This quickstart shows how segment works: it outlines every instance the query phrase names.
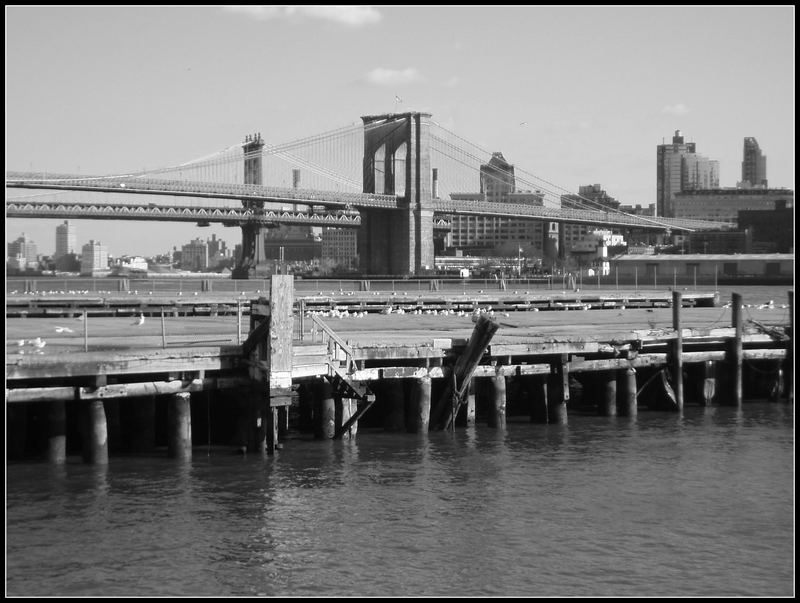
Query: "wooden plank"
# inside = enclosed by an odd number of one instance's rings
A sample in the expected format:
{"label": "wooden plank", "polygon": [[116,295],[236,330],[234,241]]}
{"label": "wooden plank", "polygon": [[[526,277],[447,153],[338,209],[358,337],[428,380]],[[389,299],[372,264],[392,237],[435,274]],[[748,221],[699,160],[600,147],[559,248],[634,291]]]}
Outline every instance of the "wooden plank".
{"label": "wooden plank", "polygon": [[293,275],[273,275],[271,279],[269,304],[271,313],[271,325],[269,341],[269,359],[270,375],[274,372],[291,372],[292,367],[293,345],[292,346],[294,321],[293,310]]}

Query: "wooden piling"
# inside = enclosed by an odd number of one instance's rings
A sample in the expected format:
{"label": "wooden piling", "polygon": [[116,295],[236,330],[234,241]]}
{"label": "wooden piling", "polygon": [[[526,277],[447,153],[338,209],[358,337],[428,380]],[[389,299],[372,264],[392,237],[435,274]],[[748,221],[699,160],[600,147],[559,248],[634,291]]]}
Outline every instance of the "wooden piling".
{"label": "wooden piling", "polygon": [[466,407],[466,426],[475,426],[475,416],[476,412],[475,405],[475,389],[474,378],[470,378],[467,390]]}
{"label": "wooden piling", "polygon": [[109,398],[104,400],[104,406],[107,422],[108,440],[109,454],[115,454],[121,452],[122,448],[122,421],[120,407],[120,399],[113,399]]}
{"label": "wooden piling", "polygon": [[544,424],[548,423],[548,376],[546,375],[532,377],[530,400],[530,422]]}
{"label": "wooden piling", "polygon": [[706,361],[702,363],[702,387],[701,404],[704,406],[711,406],[713,403],[716,396],[716,371],[714,361]]}
{"label": "wooden piling", "polygon": [[266,415],[265,436],[265,447],[268,456],[272,456],[275,454],[275,450],[280,447],[279,440],[279,407],[275,406],[269,406],[265,411]]}
{"label": "wooden piling", "polygon": [[552,368],[555,377],[552,381],[553,389],[552,396],[548,392],[548,422],[555,424],[568,424],[567,405],[570,397],[569,388],[568,356],[563,354],[561,360],[555,364]]}
{"label": "wooden piling", "polygon": [[636,417],[638,408],[637,391],[637,372],[632,366],[619,372],[623,382],[622,391],[622,395],[620,399],[620,403],[619,414],[623,416]]}
{"label": "wooden piling", "polygon": [[53,401],[48,404],[47,421],[48,453],[47,454],[48,462],[55,464],[62,464],[66,462],[66,401]]}
{"label": "wooden piling", "polygon": [[337,434],[341,429],[341,438],[346,440],[349,439],[354,439],[357,433],[357,421],[351,423],[350,420],[357,411],[357,401],[352,398],[337,396],[335,397],[336,413],[336,424]]}
{"label": "wooden piling", "polygon": [[742,315],[742,296],[737,293],[732,293],[732,327],[734,328],[735,334],[733,341],[729,343],[728,357],[729,379],[729,398],[728,403],[737,407],[741,407],[743,398],[742,391],[743,365],[743,351],[742,336],[743,332]]}
{"label": "wooden piling", "polygon": [[335,433],[335,404],[331,384],[326,380],[321,380],[318,385],[316,394],[317,396],[315,407],[315,437],[318,439],[332,439]]}
{"label": "wooden piling", "polygon": [[430,377],[426,376],[413,379],[411,391],[409,415],[410,419],[408,431],[415,433],[428,433],[430,421],[431,401],[432,381]]}
{"label": "wooden piling", "polygon": [[499,429],[506,429],[506,390],[507,388],[506,379],[502,374],[490,377],[492,395],[491,396],[491,405],[488,416],[488,426]]}
{"label": "wooden piling", "polygon": [[191,415],[190,408],[191,394],[186,392],[169,394],[167,411],[168,423],[168,456],[172,458],[185,459],[191,458],[192,452]]}
{"label": "wooden piling", "polygon": [[672,291],[672,306],[673,326],[676,336],[672,346],[671,357],[672,375],[673,379],[676,405],[679,411],[683,409],[684,401],[683,362],[682,328],[681,321],[682,293],[679,291]]}
{"label": "wooden piling", "polygon": [[616,371],[604,371],[600,376],[602,383],[602,388],[599,394],[602,397],[598,403],[598,413],[603,416],[617,416],[617,386]]}
{"label": "wooden piling", "polygon": [[83,401],[84,423],[85,428],[83,446],[83,458],[86,463],[95,464],[108,464],[108,456],[107,426],[103,400],[96,400]]}
{"label": "wooden piling", "polygon": [[[456,362],[453,368],[453,373],[455,377],[455,387],[449,379],[446,388],[431,412],[430,429],[447,429],[455,419],[467,388],[474,372],[499,326],[496,322],[482,315],[479,318],[465,349]],[[457,401],[456,408],[453,407],[454,396]]]}

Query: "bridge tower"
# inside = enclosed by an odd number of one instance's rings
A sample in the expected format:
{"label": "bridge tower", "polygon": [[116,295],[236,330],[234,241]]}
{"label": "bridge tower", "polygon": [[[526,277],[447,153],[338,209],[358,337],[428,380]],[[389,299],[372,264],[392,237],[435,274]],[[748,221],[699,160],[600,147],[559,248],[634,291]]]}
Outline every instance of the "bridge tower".
{"label": "bridge tower", "polygon": [[[267,227],[254,223],[246,223],[241,225],[242,233],[242,250],[232,275],[234,279],[265,278],[271,274],[271,266],[266,257],[265,248],[265,231]],[[262,151],[264,143],[260,133],[246,136],[243,146],[244,156],[244,184],[263,185],[262,159]],[[244,207],[258,210],[263,208],[263,201],[241,200]]]}
{"label": "bridge tower", "polygon": [[361,272],[365,274],[406,275],[417,274],[434,267],[434,244],[430,150],[430,113],[409,112],[367,116],[362,116],[364,127],[363,193],[392,194],[402,198],[402,209],[361,209],[361,226],[358,233],[358,249]]}

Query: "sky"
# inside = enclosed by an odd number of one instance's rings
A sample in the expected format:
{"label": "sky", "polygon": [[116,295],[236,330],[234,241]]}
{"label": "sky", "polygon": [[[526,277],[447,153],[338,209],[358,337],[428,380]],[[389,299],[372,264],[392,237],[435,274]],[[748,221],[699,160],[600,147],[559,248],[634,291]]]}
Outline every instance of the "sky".
{"label": "sky", "polygon": [[[224,149],[259,131],[269,144],[283,143],[358,123],[361,116],[398,111],[427,111],[436,122],[482,148],[500,152],[513,165],[571,192],[595,182],[624,205],[650,205],[656,198],[656,145],[670,141],[676,129],[697,146],[697,152],[719,162],[721,187],[734,186],[741,178],[743,138],[755,137],[766,157],[769,186],[794,189],[795,141],[794,6],[364,6],[127,6],[6,6],[6,170],[94,174],[115,174],[178,164]],[[240,239],[239,229],[144,222],[77,220],[78,246],[93,238],[109,246],[110,255],[152,255],[215,233],[233,247]],[[56,219],[6,219],[6,242],[26,233],[47,255],[54,253]],[[7,198],[43,193],[35,190],[6,189]]]}

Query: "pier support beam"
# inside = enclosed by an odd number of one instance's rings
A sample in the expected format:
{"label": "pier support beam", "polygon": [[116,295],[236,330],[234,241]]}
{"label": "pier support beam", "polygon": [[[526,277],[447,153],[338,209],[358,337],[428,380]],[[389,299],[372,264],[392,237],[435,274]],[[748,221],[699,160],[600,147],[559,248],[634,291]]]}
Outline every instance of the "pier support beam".
{"label": "pier support beam", "polygon": [[702,363],[702,387],[701,404],[704,406],[710,406],[713,404],[716,394],[716,373],[714,361],[706,361]]}
{"label": "pier support beam", "polygon": [[602,387],[599,393],[601,397],[598,403],[598,413],[603,416],[617,416],[617,384],[616,371],[604,371],[600,376]]}
{"label": "pier support beam", "polygon": [[621,389],[622,393],[620,400],[619,414],[623,416],[636,417],[638,408],[637,391],[637,375],[636,371],[632,366],[619,372],[623,385]]}
{"label": "pier support beam", "polygon": [[62,464],[66,462],[66,401],[53,401],[48,404],[47,417],[47,426],[48,448],[47,456],[48,460],[51,464]]}
{"label": "pier support beam", "polygon": [[323,380],[318,384],[315,405],[315,438],[320,439],[329,439],[333,438],[335,431],[335,403],[331,385],[327,380]]}
{"label": "pier support beam", "polygon": [[[335,399],[336,424],[337,432],[345,426],[357,410],[357,401],[352,398],[336,396]],[[341,438],[346,440],[349,439],[355,439],[357,432],[358,421],[349,426],[346,430],[342,431]]]}
{"label": "pier support beam", "polygon": [[735,332],[734,338],[729,344],[727,359],[729,378],[728,389],[729,393],[728,398],[728,403],[737,407],[741,407],[743,397],[742,392],[743,365],[742,324],[742,296],[737,293],[732,293],[732,326]]}
{"label": "pier support beam", "polygon": [[27,422],[28,408],[26,404],[6,404],[6,420],[7,440],[6,444],[8,457],[12,459],[20,459],[24,458],[27,445]]}
{"label": "pier support beam", "polygon": [[672,375],[674,384],[675,400],[679,412],[683,409],[684,401],[683,366],[682,349],[683,351],[682,338],[681,311],[682,303],[682,295],[680,291],[672,291],[673,328],[676,334],[676,337],[673,343],[671,355]]}
{"label": "pier support beam", "polygon": [[190,403],[191,393],[182,392],[169,395],[167,411],[168,423],[168,456],[172,458],[190,459],[192,454],[192,444]]}
{"label": "pier support beam", "polygon": [[551,390],[552,395],[548,394],[548,422],[554,424],[567,424],[568,420],[567,409],[567,405],[570,397],[569,390],[569,374],[567,365],[568,359],[568,355],[562,355],[561,361],[554,364],[552,368],[555,377],[552,381],[553,386]]}
{"label": "pier support beam", "polygon": [[476,421],[475,385],[474,378],[471,378],[467,390],[466,413],[466,426],[474,426]]}
{"label": "pier support beam", "polygon": [[542,375],[531,378],[530,408],[530,421],[533,423],[548,424],[548,375]]}
{"label": "pier support beam", "polygon": [[120,399],[104,399],[104,405],[107,421],[108,439],[109,453],[114,454],[121,452],[122,446],[122,422],[120,406]]}
{"label": "pier support beam", "polygon": [[276,449],[280,447],[279,440],[279,407],[271,406],[265,409],[266,414],[265,435],[265,444],[267,455],[270,456],[274,455]]}
{"label": "pier support beam", "polygon": [[488,426],[499,429],[506,429],[506,378],[502,375],[496,375],[490,378],[491,386],[491,405],[488,416]]}
{"label": "pier support beam", "polygon": [[413,380],[410,402],[410,422],[408,431],[415,433],[426,433],[429,429],[431,405],[431,396],[432,382],[430,377],[426,376],[421,378],[417,378]]}
{"label": "pier support beam", "polygon": [[92,464],[108,464],[108,449],[106,416],[102,400],[90,400],[83,402],[84,423],[83,454],[84,462]]}

